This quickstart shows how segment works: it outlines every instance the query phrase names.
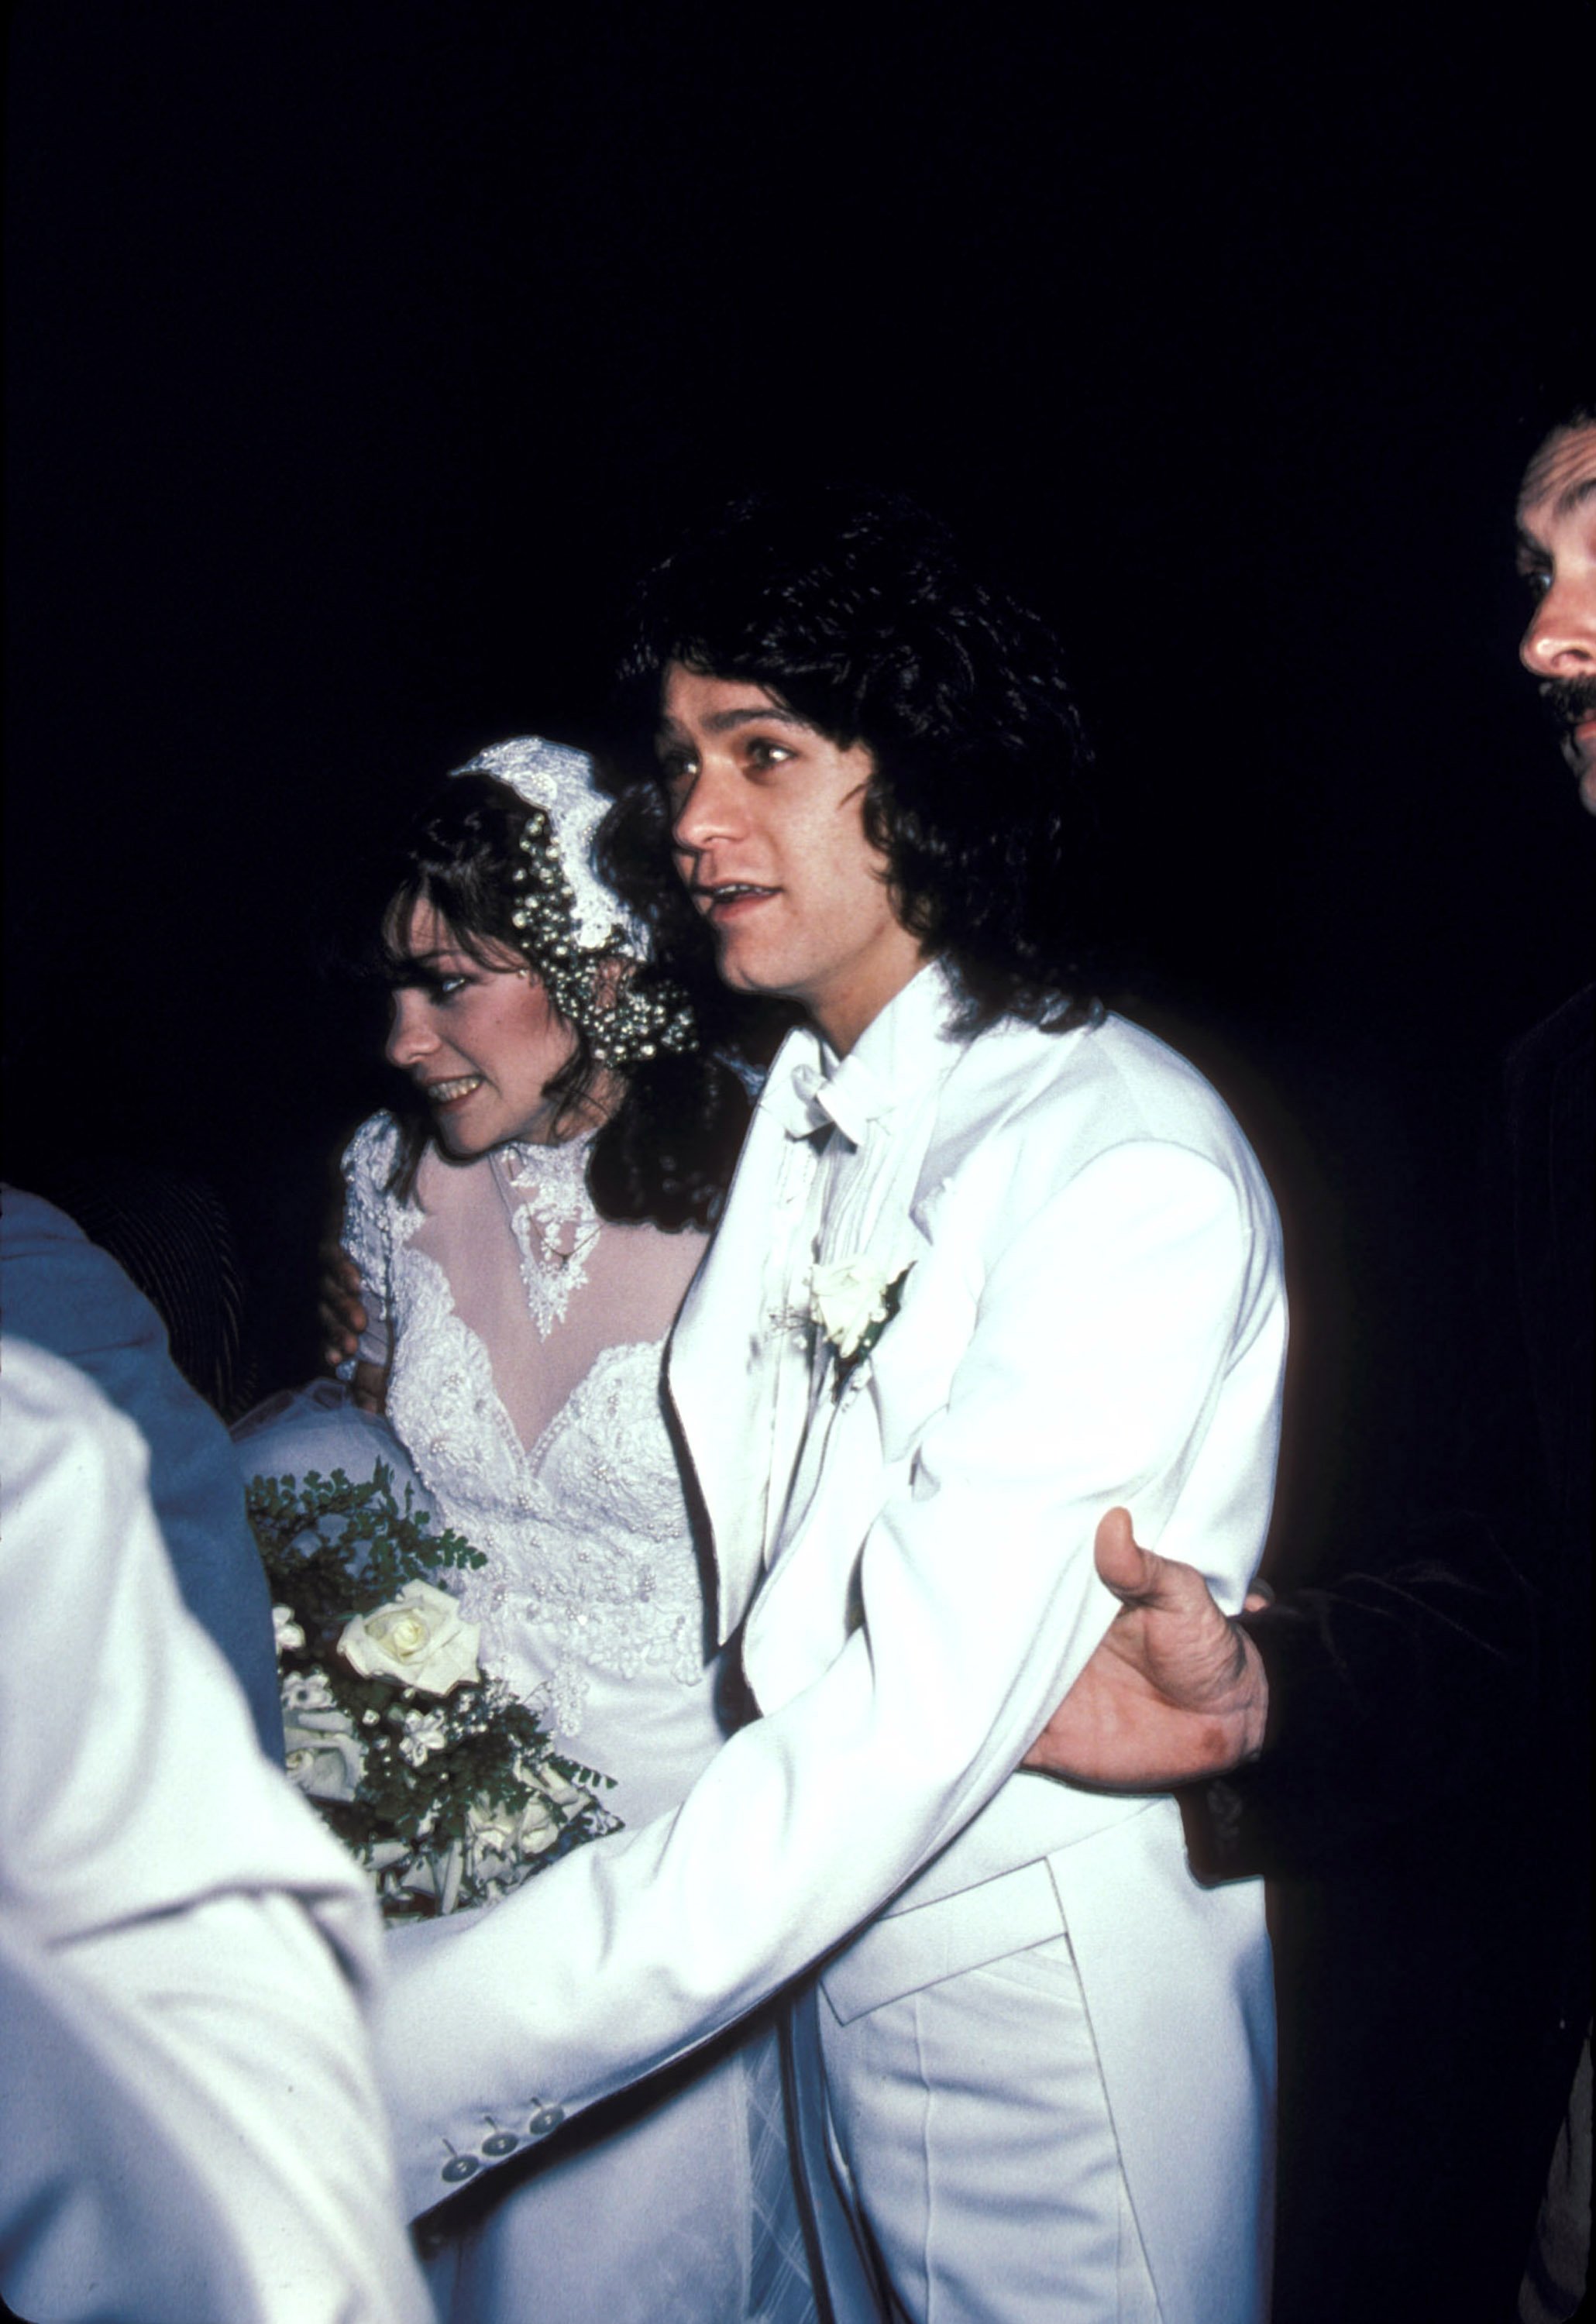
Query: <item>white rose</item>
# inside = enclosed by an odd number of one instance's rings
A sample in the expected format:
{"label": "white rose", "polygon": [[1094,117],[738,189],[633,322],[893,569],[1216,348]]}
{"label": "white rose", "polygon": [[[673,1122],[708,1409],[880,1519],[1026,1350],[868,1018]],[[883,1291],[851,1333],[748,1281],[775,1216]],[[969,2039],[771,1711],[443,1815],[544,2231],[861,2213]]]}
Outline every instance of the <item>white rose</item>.
{"label": "white rose", "polygon": [[364,1768],[364,1756],[344,1713],[335,1712],[317,1714],[309,1723],[285,1720],[286,1771],[291,1781],[309,1797],[335,1801],[350,1801],[355,1797]]}
{"label": "white rose", "polygon": [[580,1808],[593,1804],[593,1794],[561,1777],[554,1768],[546,1764],[535,1769],[521,1766],[518,1770],[522,1778],[540,1787],[550,1800],[570,1815]]}
{"label": "white rose", "polygon": [[814,1267],[811,1279],[812,1314],[844,1362],[854,1355],[872,1327],[886,1321],[888,1280],[880,1264],[867,1256]]}
{"label": "white rose", "polygon": [[591,1802],[591,1795],[565,1781],[552,1769],[522,1766],[517,1772],[532,1785],[531,1796],[519,1808],[478,1799],[468,1810],[466,1840],[473,1877],[488,1882],[503,1879],[522,1863],[553,1847],[558,1840],[564,1824],[554,1810],[563,1810],[565,1821]]}
{"label": "white rose", "polygon": [[559,1830],[547,1799],[537,1793],[519,1809],[475,1802],[467,1812],[467,1843],[475,1876],[488,1878],[530,1856],[543,1852],[557,1840]]}
{"label": "white rose", "polygon": [[465,1870],[465,1853],[458,1842],[451,1842],[442,1853],[418,1852],[403,1868],[388,1872],[383,1882],[389,1893],[407,1893],[435,1900],[438,1914],[447,1914],[456,1907]]}
{"label": "white rose", "polygon": [[353,1617],[340,1635],[339,1649],[361,1676],[378,1677],[431,1694],[446,1695],[457,1684],[476,1679],[479,1626],[462,1621],[455,1600],[447,1592],[422,1582],[411,1582],[391,1601],[370,1615]]}

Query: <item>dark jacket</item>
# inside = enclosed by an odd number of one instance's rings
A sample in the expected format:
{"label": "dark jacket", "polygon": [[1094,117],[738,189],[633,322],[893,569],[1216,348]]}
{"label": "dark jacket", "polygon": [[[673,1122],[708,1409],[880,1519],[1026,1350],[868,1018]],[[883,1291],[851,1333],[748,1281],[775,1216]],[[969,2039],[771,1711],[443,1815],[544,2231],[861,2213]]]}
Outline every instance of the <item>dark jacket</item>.
{"label": "dark jacket", "polygon": [[1281,2034],[1280,2203],[1276,2324],[1437,2317],[1454,2324],[1510,2316],[1589,2008],[1592,1219],[1596,1184],[1592,1069],[1596,992],[1588,988],[1518,1044],[1507,1065],[1504,1202],[1496,1224],[1504,1299],[1459,1321],[1482,1351],[1471,1423],[1509,1489],[1507,1508],[1442,1514],[1383,1547],[1363,1543],[1332,1578],[1247,1619],[1269,1677],[1270,1729],[1259,1761],[1186,1800],[1188,1846],[1201,1877],[1272,1875]]}

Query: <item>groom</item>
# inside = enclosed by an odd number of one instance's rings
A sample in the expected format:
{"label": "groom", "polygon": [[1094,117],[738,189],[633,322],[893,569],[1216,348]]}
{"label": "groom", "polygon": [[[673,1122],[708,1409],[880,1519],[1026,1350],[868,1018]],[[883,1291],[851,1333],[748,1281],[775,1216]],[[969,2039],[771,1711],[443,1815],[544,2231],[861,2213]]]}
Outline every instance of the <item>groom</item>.
{"label": "groom", "polygon": [[673,1817],[580,1852],[438,1947],[405,1932],[379,2043],[411,2205],[421,2209],[610,2091],[694,2047],[818,1960],[795,2032],[799,2136],[831,2236],[826,2268],[837,2315],[1132,2318],[1246,2324],[1266,2302],[1273,2033],[1268,1947],[1256,1886],[1201,1891],[1188,1875],[1174,1803],[1091,1793],[1010,1772],[1115,1611],[1092,1563],[1097,1516],[1118,1501],[1237,1603],[1268,1518],[1285,1332],[1278,1228],[1259,1167],[1218,1099],[1181,1059],[1094,1006],[1079,943],[1091,912],[1085,750],[1049,633],[964,571],[939,527],[885,495],[823,494],[740,506],[652,577],[626,671],[658,724],[658,772],[632,792],[632,817],[655,833],[653,910],[665,925],[672,863],[728,984],[803,1010],[762,1093],[721,1227],[674,1335],[669,1388],[712,1526],[720,1637],[737,1635],[758,1717],[731,1738]]}

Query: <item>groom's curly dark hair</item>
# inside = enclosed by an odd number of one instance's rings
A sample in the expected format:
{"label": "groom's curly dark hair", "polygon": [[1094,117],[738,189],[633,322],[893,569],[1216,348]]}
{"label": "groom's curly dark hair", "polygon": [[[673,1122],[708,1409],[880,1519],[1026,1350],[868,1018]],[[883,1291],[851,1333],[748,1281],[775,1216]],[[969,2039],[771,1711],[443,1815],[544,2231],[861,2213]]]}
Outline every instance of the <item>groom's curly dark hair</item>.
{"label": "groom's curly dark hair", "polygon": [[964,1029],[974,1031],[1008,1013],[1059,1031],[1093,1018],[1104,958],[1098,925],[1103,892],[1090,752],[1053,633],[1037,615],[967,569],[946,526],[909,500],[882,491],[839,486],[741,499],[650,573],[641,587],[620,669],[611,770],[623,788],[604,837],[609,876],[653,928],[663,956],[704,958],[708,939],[670,867],[669,815],[652,754],[661,683],[669,665],[756,683],[842,748],[865,743],[876,761],[865,802],[866,835],[884,853],[898,917],[955,970],[965,999]]}

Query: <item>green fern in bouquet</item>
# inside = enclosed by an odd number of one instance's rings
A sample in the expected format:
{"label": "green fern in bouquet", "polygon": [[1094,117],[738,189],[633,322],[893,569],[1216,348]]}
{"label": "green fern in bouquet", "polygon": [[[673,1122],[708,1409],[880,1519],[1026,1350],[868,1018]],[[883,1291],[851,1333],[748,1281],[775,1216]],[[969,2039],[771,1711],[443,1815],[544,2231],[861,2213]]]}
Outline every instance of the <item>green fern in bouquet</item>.
{"label": "green fern in bouquet", "polygon": [[537,1712],[476,1664],[478,1633],[437,1576],[486,1563],[484,1555],[447,1527],[433,1532],[429,1513],[394,1498],[392,1470],[379,1463],[370,1482],[352,1483],[344,1471],[253,1479],[245,1500],[272,1599],[289,1775],[374,1877],[385,1917],[401,1922],[494,1901],[573,1847],[620,1826],[595,1797],[613,1779],[557,1753]]}

